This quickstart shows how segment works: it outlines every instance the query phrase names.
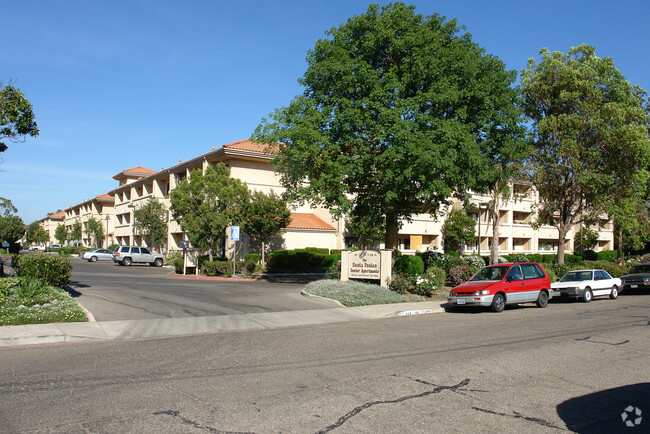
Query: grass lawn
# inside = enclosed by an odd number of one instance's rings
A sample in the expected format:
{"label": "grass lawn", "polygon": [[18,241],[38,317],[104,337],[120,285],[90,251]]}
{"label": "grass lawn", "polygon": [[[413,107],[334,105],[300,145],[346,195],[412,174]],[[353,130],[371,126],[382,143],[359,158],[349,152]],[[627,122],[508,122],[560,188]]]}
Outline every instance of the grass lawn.
{"label": "grass lawn", "polygon": [[0,277],[0,325],[34,324],[60,322],[84,322],[88,321],[85,313],[68,293],[62,289],[50,286],[36,279],[13,277]]}
{"label": "grass lawn", "polygon": [[343,282],[336,280],[320,280],[308,284],[305,289],[307,293],[339,301],[346,307],[381,304],[397,303],[415,301],[425,301],[424,297],[416,295],[399,294],[395,292],[377,285],[353,281],[347,281]]}

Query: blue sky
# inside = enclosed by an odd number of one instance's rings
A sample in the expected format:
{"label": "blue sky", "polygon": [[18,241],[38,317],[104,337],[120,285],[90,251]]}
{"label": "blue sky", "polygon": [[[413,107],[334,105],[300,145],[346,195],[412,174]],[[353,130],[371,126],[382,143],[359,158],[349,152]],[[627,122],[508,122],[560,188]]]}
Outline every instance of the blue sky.
{"label": "blue sky", "polygon": [[[112,176],[135,165],[159,170],[208,152],[211,148],[249,137],[261,119],[303,91],[296,82],[306,69],[305,56],[324,32],[367,10],[369,1],[346,0],[284,1],[168,1],[164,0],[48,1],[23,0],[2,2],[0,81],[7,83],[11,78],[33,105],[41,135],[21,143],[8,143],[9,149],[0,155],[0,196],[12,200],[26,224],[116,188],[117,184]],[[584,42],[595,46],[599,57],[611,57],[628,80],[650,91],[650,34],[648,27],[650,4],[647,0],[619,1],[452,1],[410,1],[422,15],[438,14],[458,20],[482,47],[505,62],[508,69],[521,70],[543,47],[563,52]]]}

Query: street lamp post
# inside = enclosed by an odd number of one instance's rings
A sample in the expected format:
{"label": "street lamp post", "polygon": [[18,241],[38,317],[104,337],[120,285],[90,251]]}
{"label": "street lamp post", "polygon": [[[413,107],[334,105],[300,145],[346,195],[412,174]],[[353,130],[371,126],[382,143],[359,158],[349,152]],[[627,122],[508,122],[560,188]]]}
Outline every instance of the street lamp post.
{"label": "street lamp post", "polygon": [[106,244],[108,245],[104,246],[107,248],[109,246],[108,242],[109,232],[109,222],[110,216],[108,215],[107,214],[105,218],[106,222],[106,234],[104,238],[106,240]]}

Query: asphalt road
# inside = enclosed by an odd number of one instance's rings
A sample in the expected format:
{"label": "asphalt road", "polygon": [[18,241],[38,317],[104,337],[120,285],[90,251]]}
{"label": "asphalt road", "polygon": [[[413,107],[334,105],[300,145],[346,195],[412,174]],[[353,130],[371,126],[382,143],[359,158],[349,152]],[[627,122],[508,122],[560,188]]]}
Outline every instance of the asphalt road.
{"label": "asphalt road", "polygon": [[265,281],[243,282],[220,280],[200,280],[170,275],[170,269],[152,267],[145,265],[120,266],[111,262],[100,262],[92,263],[79,259],[72,259],[73,267],[70,288],[79,303],[91,312],[97,321],[149,319],[228,315],[235,314],[333,308],[333,303],[305,297],[300,294],[305,285],[305,281],[296,280],[281,282],[269,282]]}
{"label": "asphalt road", "polygon": [[[590,303],[556,303],[543,310],[530,305],[508,308],[501,314],[472,311],[290,328],[135,341],[68,344],[8,348],[0,351],[0,432],[18,432],[226,432],[424,432],[650,432],[650,295],[623,295],[617,300],[596,300]],[[628,429],[620,416],[629,408],[627,420],[640,425]]]}

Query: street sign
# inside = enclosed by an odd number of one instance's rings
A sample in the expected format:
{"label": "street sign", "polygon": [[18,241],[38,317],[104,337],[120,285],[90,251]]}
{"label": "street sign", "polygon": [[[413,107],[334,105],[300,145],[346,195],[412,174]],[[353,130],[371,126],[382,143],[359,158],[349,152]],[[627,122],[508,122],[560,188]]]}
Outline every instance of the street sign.
{"label": "street sign", "polygon": [[238,226],[231,226],[231,235],[230,240],[233,241],[239,241],[240,231],[240,227]]}
{"label": "street sign", "polygon": [[185,249],[189,248],[189,241],[180,241],[179,246],[180,248]]}

